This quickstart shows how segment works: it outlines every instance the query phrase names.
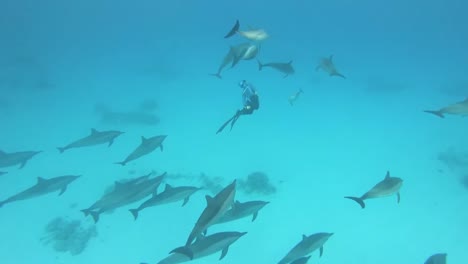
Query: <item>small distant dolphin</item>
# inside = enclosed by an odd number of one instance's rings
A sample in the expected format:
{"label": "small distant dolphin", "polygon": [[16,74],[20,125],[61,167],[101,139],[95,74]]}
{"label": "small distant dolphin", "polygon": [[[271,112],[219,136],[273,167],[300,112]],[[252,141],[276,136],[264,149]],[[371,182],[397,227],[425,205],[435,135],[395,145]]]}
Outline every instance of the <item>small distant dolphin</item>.
{"label": "small distant dolphin", "polygon": [[334,234],[332,233],[318,233],[308,236],[304,235],[301,241],[293,248],[289,252],[278,264],[287,264],[306,256],[318,249],[320,249],[320,258],[323,254],[323,246],[326,241]]}
{"label": "small distant dolphin", "polygon": [[250,40],[255,41],[262,41],[268,38],[269,36],[265,30],[261,29],[254,29],[247,31],[243,31],[239,30],[240,28],[240,24],[238,19],[235,24],[230,31],[226,34],[224,38],[229,38],[235,35],[236,33]]}
{"label": "small distant dolphin", "polygon": [[72,175],[67,175],[48,179],[46,179],[39,177],[37,179],[37,183],[33,186],[5,200],[0,202],[0,207],[8,203],[29,199],[44,195],[52,192],[59,191],[59,196],[63,194],[67,189],[68,185],[81,176],[79,175],[76,176]]}
{"label": "small distant dolphin", "polygon": [[303,92],[303,90],[301,89],[295,93],[288,98],[288,101],[291,106],[293,105],[295,101],[299,98],[300,94],[304,93]]}
{"label": "small distant dolphin", "polygon": [[0,170],[0,176],[2,176],[8,173],[9,172],[1,172]]}
{"label": "small distant dolphin", "polygon": [[292,65],[292,61],[290,61],[287,63],[269,63],[263,64],[258,60],[257,59],[259,70],[260,71],[261,71],[263,67],[270,67],[279,71],[285,74],[284,78],[288,77],[289,75],[294,74],[295,71]]}
{"label": "small distant dolphin", "polygon": [[383,180],[378,183],[367,192],[360,197],[356,197],[346,196],[345,198],[353,200],[357,202],[364,210],[365,206],[364,200],[369,199],[385,197],[397,194],[397,202],[400,203],[400,195],[399,191],[403,184],[403,180],[399,178],[395,177],[391,177],[389,172],[387,170],[387,173],[384,180]]}
{"label": "small distant dolphin", "polygon": [[[193,259],[199,259],[211,255],[220,251],[222,251],[221,255],[219,260],[223,259],[227,254],[230,246],[240,238],[248,232],[221,232],[206,236],[199,236],[195,242],[189,246],[190,251],[193,252]],[[158,264],[174,264],[186,262],[191,261],[189,257],[183,254],[178,253],[174,253],[169,256],[158,262]]]}
{"label": "small distant dolphin", "polygon": [[310,256],[302,257],[300,258],[295,260],[292,262],[290,263],[293,264],[307,264],[307,263],[309,260],[311,256],[309,255]]}
{"label": "small distant dolphin", "polygon": [[115,163],[124,166],[129,162],[135,160],[152,152],[159,147],[163,152],[163,147],[162,143],[168,135],[159,135],[161,136],[156,136],[149,138],[145,138],[143,135],[141,138],[141,142],[139,146],[130,154],[127,157],[124,161]]}
{"label": "small distant dolphin", "polygon": [[433,114],[439,117],[444,118],[444,114],[458,115],[463,116],[468,116],[468,98],[464,99],[466,100],[447,106],[442,108],[438,110],[425,110],[424,112]]}
{"label": "small distant dolphin", "polygon": [[213,197],[206,195],[207,206],[202,213],[197,221],[190,234],[184,247],[180,247],[173,250],[169,253],[179,253],[183,254],[187,256],[191,259],[193,259],[193,253],[189,247],[194,239],[201,234],[210,226],[230,208],[234,202],[234,198],[236,193],[236,180],[235,180],[223,189],[217,194]]}
{"label": "small distant dolphin", "polygon": [[36,155],[42,152],[43,151],[27,151],[19,152],[7,153],[3,151],[0,150],[0,168],[13,166],[18,164],[20,165],[19,169],[23,168],[30,159]]}
{"label": "small distant dolphin", "polygon": [[342,78],[346,79],[346,77],[340,73],[338,71],[335,66],[333,62],[333,55],[331,55],[327,58],[322,58],[319,63],[320,64],[316,67],[316,71],[318,71],[320,69],[324,70],[326,72],[331,76],[338,76]]}
{"label": "small distant dolphin", "polygon": [[445,264],[447,263],[446,258],[447,258],[447,254],[445,253],[440,253],[438,254],[432,255],[432,256],[428,258],[424,264]]}
{"label": "small distant dolphin", "polygon": [[73,142],[64,147],[58,147],[57,149],[62,153],[66,150],[73,148],[76,148],[93,146],[102,144],[107,143],[108,143],[109,148],[113,143],[115,138],[116,138],[125,132],[117,131],[97,131],[97,130],[93,128],[90,135]]}
{"label": "small distant dolphin", "polygon": [[159,205],[176,202],[182,200],[183,200],[182,207],[189,201],[190,196],[202,188],[188,186],[173,187],[167,183],[165,189],[162,193],[152,195],[154,196],[141,204],[138,208],[129,210],[132,214],[136,220],[138,217],[140,211],[146,208]]}

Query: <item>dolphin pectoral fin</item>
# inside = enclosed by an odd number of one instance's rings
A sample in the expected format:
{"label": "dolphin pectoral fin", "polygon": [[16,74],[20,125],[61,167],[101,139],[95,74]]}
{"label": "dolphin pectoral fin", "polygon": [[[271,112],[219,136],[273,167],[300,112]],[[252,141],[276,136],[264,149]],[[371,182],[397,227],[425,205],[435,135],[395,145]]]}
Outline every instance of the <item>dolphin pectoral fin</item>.
{"label": "dolphin pectoral fin", "polygon": [[113,164],[116,164],[124,166],[126,165],[126,162],[124,161],[120,162],[116,162]]}
{"label": "dolphin pectoral fin", "polygon": [[229,38],[236,34],[239,29],[240,25],[239,20],[236,20],[236,22],[232,29],[223,37],[225,38]]}
{"label": "dolphin pectoral fin", "polygon": [[67,149],[64,147],[57,147],[57,149],[58,149],[60,153],[62,153]]}
{"label": "dolphin pectoral fin", "polygon": [[400,203],[400,194],[398,191],[397,196],[397,203]]}
{"label": "dolphin pectoral fin", "polygon": [[320,247],[320,252],[319,257],[322,257],[323,253],[323,247],[324,246]]}
{"label": "dolphin pectoral fin", "polygon": [[214,76],[220,79],[222,79],[222,77],[220,73],[214,73],[216,74],[211,74],[209,75]]}
{"label": "dolphin pectoral fin", "polygon": [[67,190],[67,186],[66,186],[64,187],[63,187],[58,195],[59,196],[60,196]]}
{"label": "dolphin pectoral fin", "polygon": [[185,246],[174,249],[169,253],[176,253],[181,254],[186,256],[192,260],[193,260],[193,253],[191,249]]}
{"label": "dolphin pectoral fin", "polygon": [[108,147],[112,146],[114,142],[114,139],[113,139],[109,141]]}
{"label": "dolphin pectoral fin", "polygon": [[354,201],[358,203],[361,207],[363,209],[365,208],[365,204],[363,200],[364,199],[362,199],[358,197],[353,197],[347,196],[343,198],[354,200],[352,201]]}
{"label": "dolphin pectoral fin", "polygon": [[264,65],[262,64],[260,60],[257,59],[258,67],[259,71],[261,71]]}
{"label": "dolphin pectoral fin", "polygon": [[219,260],[221,260],[227,255],[229,248],[229,246],[227,246],[227,247],[223,249],[220,257]]}
{"label": "dolphin pectoral fin", "polygon": [[160,144],[161,153],[162,152],[163,152],[164,149],[162,144]]}
{"label": "dolphin pectoral fin", "polygon": [[190,197],[189,196],[185,198],[183,202],[182,207],[186,205],[188,202]]}
{"label": "dolphin pectoral fin", "polygon": [[256,219],[258,215],[258,211],[254,213],[252,218],[252,222],[254,222]]}
{"label": "dolphin pectoral fin", "polygon": [[432,114],[437,116],[441,118],[442,118],[446,117],[443,115],[442,111],[438,110],[439,111],[428,110],[424,110],[424,112]]}
{"label": "dolphin pectoral fin", "polygon": [[27,161],[28,160],[24,161],[20,164],[19,170],[20,169],[24,168],[25,164],[26,166]]}
{"label": "dolphin pectoral fin", "polygon": [[205,236],[206,236],[208,229],[206,229],[201,233]]}
{"label": "dolphin pectoral fin", "polygon": [[97,223],[99,220],[100,212],[94,211],[90,211],[89,213],[92,217],[95,223]]}
{"label": "dolphin pectoral fin", "polygon": [[334,72],[329,75],[333,76],[337,76],[340,77],[344,79],[346,79],[346,77],[340,73],[338,72]]}
{"label": "dolphin pectoral fin", "polygon": [[137,220],[139,212],[139,210],[137,209],[129,209],[129,211],[130,211],[134,218],[134,220]]}

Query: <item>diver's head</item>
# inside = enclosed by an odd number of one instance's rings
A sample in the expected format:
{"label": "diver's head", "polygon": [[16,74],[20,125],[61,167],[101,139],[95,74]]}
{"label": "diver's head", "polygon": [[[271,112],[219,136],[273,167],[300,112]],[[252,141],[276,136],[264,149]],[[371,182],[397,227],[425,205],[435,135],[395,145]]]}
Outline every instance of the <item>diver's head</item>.
{"label": "diver's head", "polygon": [[246,80],[242,80],[239,84],[239,88],[240,86],[243,90],[244,89],[247,87],[247,81]]}

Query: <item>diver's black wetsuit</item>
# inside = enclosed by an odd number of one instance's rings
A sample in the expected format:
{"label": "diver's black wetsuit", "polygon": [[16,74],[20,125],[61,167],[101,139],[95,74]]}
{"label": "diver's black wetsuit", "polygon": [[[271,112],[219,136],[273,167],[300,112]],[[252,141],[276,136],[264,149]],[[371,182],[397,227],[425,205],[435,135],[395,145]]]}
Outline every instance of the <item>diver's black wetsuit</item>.
{"label": "diver's black wetsuit", "polygon": [[259,98],[255,88],[244,80],[242,81],[241,81],[239,85],[243,90],[242,98],[244,107],[236,112],[236,114],[228,120],[218,129],[217,134],[221,132],[227,125],[227,124],[231,123],[231,130],[238,118],[242,115],[248,115],[252,114],[255,110],[259,109]]}

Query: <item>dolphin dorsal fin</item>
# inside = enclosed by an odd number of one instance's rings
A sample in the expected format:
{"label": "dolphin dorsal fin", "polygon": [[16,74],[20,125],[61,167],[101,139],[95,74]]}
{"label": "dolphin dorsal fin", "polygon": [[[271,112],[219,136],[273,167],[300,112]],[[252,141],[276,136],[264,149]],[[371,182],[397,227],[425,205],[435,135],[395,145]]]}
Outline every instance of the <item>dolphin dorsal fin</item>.
{"label": "dolphin dorsal fin", "polygon": [[213,203],[213,197],[209,196],[211,195],[206,195],[205,197],[207,202],[207,206],[208,206]]}
{"label": "dolphin dorsal fin", "polygon": [[92,128],[91,131],[91,135],[97,134],[99,132],[94,128]]}
{"label": "dolphin dorsal fin", "polygon": [[173,189],[173,188],[170,184],[166,184],[165,188],[165,192],[166,191]]}
{"label": "dolphin dorsal fin", "polygon": [[37,183],[40,184],[45,182],[47,180],[41,177],[37,177]]}
{"label": "dolphin dorsal fin", "polygon": [[141,140],[143,144],[145,141],[147,141],[147,138],[143,136],[141,136]]}
{"label": "dolphin dorsal fin", "polygon": [[116,190],[120,188],[122,188],[123,185],[125,185],[121,182],[117,181],[116,180],[114,186],[115,190]]}
{"label": "dolphin dorsal fin", "polygon": [[302,236],[302,240],[305,240],[307,237],[304,233]]}
{"label": "dolphin dorsal fin", "polygon": [[385,178],[386,179],[390,178],[390,174],[388,170],[386,175]]}

